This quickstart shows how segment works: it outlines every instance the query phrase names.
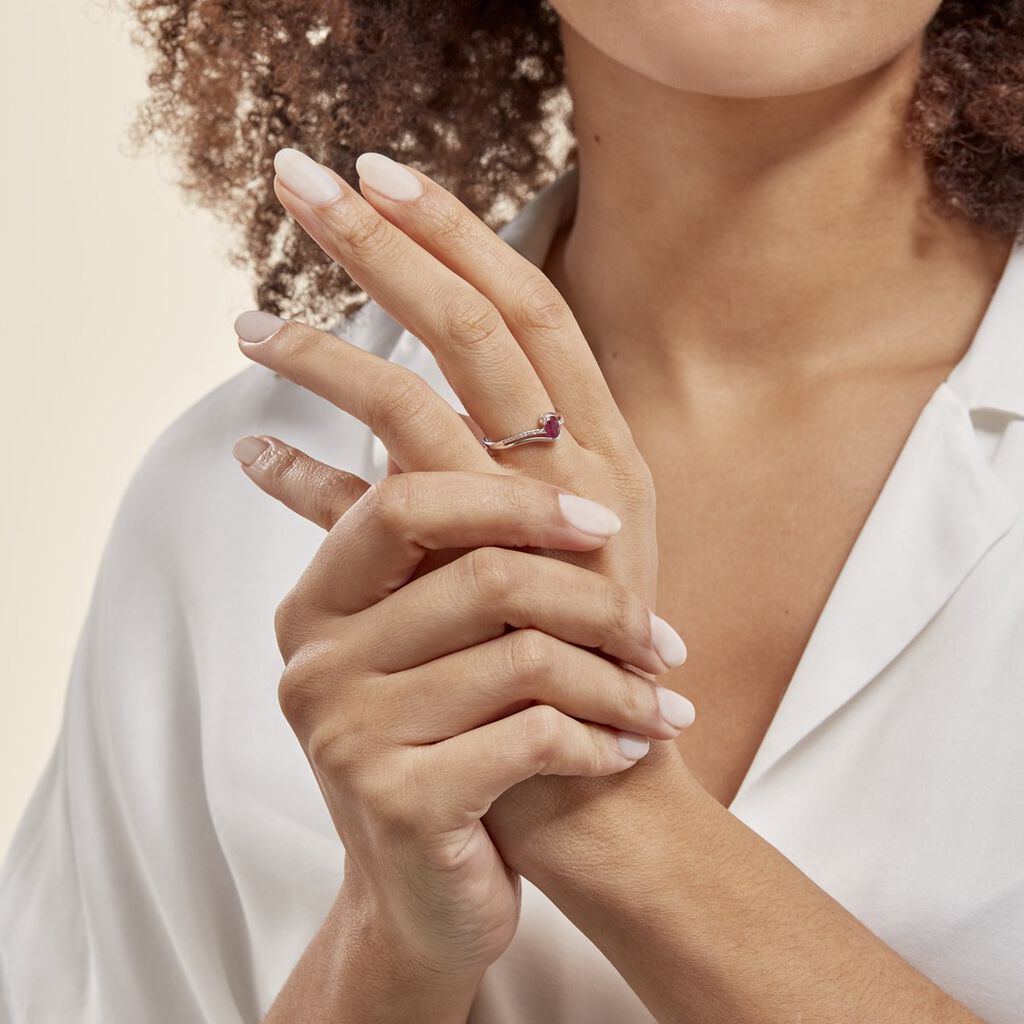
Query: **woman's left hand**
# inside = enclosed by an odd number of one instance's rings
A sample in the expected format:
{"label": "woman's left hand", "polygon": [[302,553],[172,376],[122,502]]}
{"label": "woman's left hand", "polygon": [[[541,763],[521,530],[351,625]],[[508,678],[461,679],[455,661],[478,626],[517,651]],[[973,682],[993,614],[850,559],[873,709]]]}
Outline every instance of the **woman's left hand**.
{"label": "woman's left hand", "polygon": [[[276,159],[275,194],[301,226],[373,299],[428,347],[472,420],[470,425],[416,373],[309,326],[256,313],[244,314],[236,322],[242,353],[360,418],[382,440],[399,471],[463,470],[530,475],[616,510],[622,531],[596,552],[544,551],[552,557],[570,560],[622,583],[651,608],[657,603],[657,555],[654,488],[651,475],[568,306],[543,272],[503,241],[448,192],[421,173],[376,154],[364,154],[357,163],[362,195],[329,169],[294,150],[281,150]],[[619,777],[592,779],[540,777],[519,784],[495,802],[483,820],[509,865],[528,874],[548,831],[551,835],[597,797],[602,805],[652,796],[664,785],[664,772],[687,775],[676,744],[658,741],[641,764]],[[314,473],[304,459],[292,474],[275,472],[272,480],[261,480],[258,460],[246,470],[255,481],[297,511],[327,526],[340,489],[352,488],[352,479],[320,464]],[[497,439],[534,427],[541,413],[557,410],[565,418],[560,436],[552,442],[531,443],[489,454],[476,433]],[[657,626],[670,663],[679,664],[686,649],[666,623]],[[445,559],[421,564],[420,575]]]}

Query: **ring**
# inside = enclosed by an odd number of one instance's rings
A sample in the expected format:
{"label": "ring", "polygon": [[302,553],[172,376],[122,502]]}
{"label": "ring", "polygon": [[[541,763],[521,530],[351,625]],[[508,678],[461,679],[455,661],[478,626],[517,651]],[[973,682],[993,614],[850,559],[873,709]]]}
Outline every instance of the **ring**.
{"label": "ring", "polygon": [[549,442],[556,440],[561,432],[561,428],[564,423],[564,417],[556,412],[546,412],[540,415],[537,428],[521,432],[499,440],[492,440],[486,437],[481,439],[481,444],[489,451],[506,449],[519,445],[538,441]]}

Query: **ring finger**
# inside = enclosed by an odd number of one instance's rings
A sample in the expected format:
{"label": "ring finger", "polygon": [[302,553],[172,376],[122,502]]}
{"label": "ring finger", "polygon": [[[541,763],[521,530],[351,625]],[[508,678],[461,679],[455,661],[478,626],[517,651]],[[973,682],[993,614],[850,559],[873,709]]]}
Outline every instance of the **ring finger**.
{"label": "ring finger", "polygon": [[344,620],[344,631],[365,637],[360,658],[370,670],[386,675],[418,665],[502,635],[508,627],[541,630],[567,642],[589,648],[653,674],[663,673],[686,659],[685,644],[668,623],[653,614],[635,594],[605,576],[547,555],[496,547],[479,547],[413,580],[383,600]]}
{"label": "ring finger", "polygon": [[395,730],[392,738],[405,745],[434,743],[516,713],[535,703],[547,704],[572,717],[659,739],[671,739],[691,720],[692,706],[688,700],[635,674],[599,656],[537,630],[527,629],[513,632],[391,676],[376,684],[375,701],[385,701],[393,710],[387,717]]}

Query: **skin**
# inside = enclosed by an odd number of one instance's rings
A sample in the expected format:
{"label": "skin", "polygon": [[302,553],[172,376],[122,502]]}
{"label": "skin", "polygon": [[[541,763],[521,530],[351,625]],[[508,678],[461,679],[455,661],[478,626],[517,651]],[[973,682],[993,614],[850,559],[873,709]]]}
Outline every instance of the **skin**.
{"label": "skin", "polygon": [[[671,105],[691,103],[697,94],[710,103],[732,98],[757,99],[807,94],[871,74],[913,44],[938,7],[938,0],[910,0],[896,5],[874,0],[849,5],[845,0],[661,0],[636,0],[627,5],[611,0],[553,0],[552,5],[562,21],[563,41],[571,36],[578,56],[583,39],[587,51],[601,55],[616,71],[643,80],[646,90],[660,91]],[[666,123],[644,125],[652,134]],[[573,87],[574,101],[580,93]]]}
{"label": "skin", "polygon": [[[294,321],[244,353],[365,420],[386,443],[407,489],[402,497],[319,464],[277,438],[245,471],[266,491],[329,530],[328,539],[278,614],[278,637],[286,663],[281,703],[306,751],[346,847],[346,877],[339,899],[266,1020],[414,1020],[465,1021],[478,980],[515,931],[515,872],[531,878],[599,946],[659,1021],[977,1021],[724,808],[736,791],[844,559],[921,407],[969,345],[1010,245],[927,213],[924,168],[898,141],[899,108],[911,89],[923,26],[935,5],[860,4],[842,23],[786,5],[650,4],[621,21],[614,3],[559,4],[580,144],[581,192],[574,223],[558,237],[541,275],[426,177],[422,198],[397,203],[365,186],[322,205],[305,203],[277,179],[277,196],[314,239],[399,320],[430,346],[475,423],[467,426],[386,364]],[[650,753],[628,768],[595,741],[603,728],[643,729],[635,718],[609,721],[609,691],[624,693],[617,646],[582,667],[579,634],[551,622],[520,591],[559,593],[595,623],[607,605],[597,580],[615,583],[620,624],[644,607],[683,623],[694,656],[682,672],[698,722],[675,738],[652,735]],[[542,532],[552,492],[529,503],[526,478],[603,502],[621,517],[621,533],[587,551]],[[350,676],[365,703],[383,672],[428,692],[439,684],[468,718],[365,714],[358,729],[342,729],[354,705],[336,680]],[[550,407],[565,412],[567,431],[558,441],[488,456],[472,435],[505,436]],[[462,564],[480,600],[444,628],[458,649],[438,654],[428,607]],[[472,703],[482,677],[491,696],[534,703],[512,743],[466,761],[476,731],[505,727],[526,709]],[[524,488],[512,502],[452,498],[458,489],[485,486],[478,473]],[[403,637],[404,664],[366,666],[381,634]],[[509,660],[505,622],[549,644]],[[593,580],[561,590],[555,563],[570,563]],[[772,530],[763,509],[786,508],[790,530]],[[339,560],[364,553],[367,573],[339,572]],[[376,574],[383,551],[411,557]],[[552,684],[569,672],[578,704]],[[667,903],[652,894],[682,890],[689,899]],[[498,510],[488,526],[466,508]],[[525,542],[532,550],[484,554]],[[439,475],[454,488],[439,499]]]}
{"label": "skin", "polygon": [[[918,155],[900,142],[901,111],[916,78],[921,31],[935,4],[909,3],[827,4],[659,4],[679,20],[663,15],[652,33],[643,17],[617,18],[623,4],[556,3],[570,21],[562,30],[580,154],[580,197],[574,221],[556,240],[544,269],[572,309],[656,482],[661,573],[656,607],[683,631],[692,654],[685,671],[686,692],[699,710],[698,721],[678,741],[693,774],[725,806],[737,791],[856,537],[924,403],[968,348],[1009,252],[1010,242],[928,212],[928,180]],[[761,67],[776,52],[787,58],[758,84],[758,100],[735,99],[713,75],[691,70],[695,51],[714,53],[730,83],[755,61],[749,49],[716,45],[718,17],[725,19],[730,39],[746,39],[773,12]],[[681,79],[664,84],[657,69],[675,52]],[[818,91],[791,94],[795,83],[814,79]]]}

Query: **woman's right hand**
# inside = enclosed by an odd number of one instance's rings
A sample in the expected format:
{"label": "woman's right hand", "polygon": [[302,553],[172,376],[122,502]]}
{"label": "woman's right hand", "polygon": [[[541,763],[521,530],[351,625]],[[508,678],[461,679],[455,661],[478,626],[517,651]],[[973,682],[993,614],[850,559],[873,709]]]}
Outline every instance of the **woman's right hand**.
{"label": "woman's right hand", "polygon": [[664,718],[662,706],[684,726],[692,719],[692,704],[622,665],[655,675],[671,667],[658,655],[650,611],[621,585],[574,564],[514,547],[583,551],[599,549],[618,526],[613,512],[529,477],[469,472],[400,473],[371,485],[317,462],[274,437],[269,448],[245,471],[261,488],[330,530],[314,559],[278,608],[274,624],[285,665],[278,692],[282,709],[303,747],[345,848],[345,890],[372,921],[375,936],[433,977],[476,978],[508,947],[518,923],[519,877],[506,866],[480,820],[497,796],[532,775],[604,776],[628,769],[649,747],[648,738],[673,739],[681,729]]}

